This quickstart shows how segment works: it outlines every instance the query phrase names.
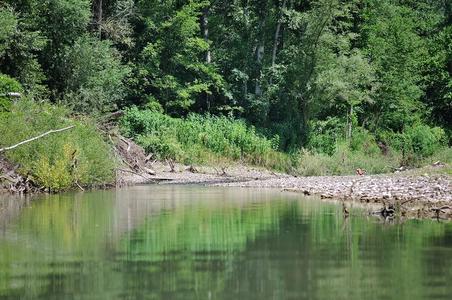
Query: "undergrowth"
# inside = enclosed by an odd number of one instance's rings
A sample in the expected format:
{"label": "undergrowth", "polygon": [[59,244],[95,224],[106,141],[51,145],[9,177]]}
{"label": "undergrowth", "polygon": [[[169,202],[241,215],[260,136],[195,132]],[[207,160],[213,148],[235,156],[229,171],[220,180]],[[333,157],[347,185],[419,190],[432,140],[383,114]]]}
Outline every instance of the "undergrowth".
{"label": "undergrowth", "polygon": [[37,140],[5,152],[4,154],[12,163],[20,165],[18,170],[23,176],[28,176],[39,186],[52,191],[59,191],[68,189],[77,186],[99,186],[113,181],[115,164],[109,145],[105,142],[92,121],[86,117],[75,120],[68,117],[68,111],[61,107],[43,103],[37,103],[31,100],[22,100],[11,106],[9,112],[0,112],[0,147],[9,146],[38,135],[50,130],[62,128],[71,125],[76,125],[72,129],[62,132],[49,135]]}
{"label": "undergrowth", "polygon": [[170,117],[159,112],[148,110],[140,110],[136,107],[127,110],[121,121],[121,127],[124,134],[139,143],[149,153],[153,153],[160,159],[173,159],[188,164],[196,163],[205,164],[220,164],[229,161],[239,161],[250,164],[284,171],[288,171],[292,164],[289,155],[278,151],[279,139],[277,135],[269,139],[257,133],[253,127],[247,125],[244,121],[231,119],[226,117],[191,115],[184,119]]}
{"label": "undergrowth", "polygon": [[391,153],[386,155],[378,154],[374,154],[370,155],[361,151],[353,151],[348,147],[346,143],[338,144],[338,148],[330,155],[322,153],[317,153],[306,150],[301,151],[297,165],[297,173],[304,176],[344,175],[351,175],[355,174],[356,169],[364,169],[369,174],[373,174],[388,173],[393,171],[400,166],[400,156],[396,153]]}
{"label": "undergrowth", "polygon": [[206,164],[225,166],[235,161],[282,171],[304,176],[329,175],[354,175],[356,169],[364,169],[369,174],[389,173],[401,166],[419,167],[437,160],[450,164],[450,148],[445,147],[444,132],[437,128],[432,128],[415,126],[402,133],[386,133],[381,135],[381,141],[377,142],[375,135],[360,127],[354,129],[352,139],[347,140],[340,136],[340,126],[317,127],[305,149],[288,154],[278,150],[279,144],[278,135],[269,138],[257,133],[253,126],[249,126],[243,121],[224,117],[196,115],[192,114],[185,118],[173,118],[160,112],[148,109],[144,111],[134,107],[127,110],[120,123],[122,132],[145,148],[146,152],[155,154],[157,159],[172,159],[187,164]]}
{"label": "undergrowth", "polygon": [[402,166],[409,168],[417,168],[439,162],[447,166],[443,169],[446,174],[449,166],[452,162],[452,150],[447,145],[444,131],[436,127],[432,128],[424,125],[415,125],[400,133],[384,132],[380,134],[380,142],[377,142],[375,136],[364,129],[360,127],[355,128],[351,139],[347,140],[337,132],[332,135],[332,130],[315,132],[308,144],[309,150],[302,150],[299,155],[296,169],[298,174],[306,176],[323,175],[348,175],[355,174],[356,169],[363,169],[369,174],[390,173]]}

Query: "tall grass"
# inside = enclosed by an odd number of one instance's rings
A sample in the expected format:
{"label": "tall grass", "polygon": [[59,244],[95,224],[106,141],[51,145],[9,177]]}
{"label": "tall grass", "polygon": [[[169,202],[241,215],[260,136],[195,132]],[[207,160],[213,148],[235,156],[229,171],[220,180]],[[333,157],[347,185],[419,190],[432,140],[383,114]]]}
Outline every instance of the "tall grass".
{"label": "tall grass", "polygon": [[[296,168],[296,173],[300,175],[307,176],[342,175],[354,175],[357,168],[364,169],[369,174],[375,174],[390,173],[401,166],[412,168],[427,166],[439,161],[447,165],[444,168],[435,170],[435,172],[442,173],[451,174],[452,156],[452,149],[446,147],[438,148],[432,155],[424,157],[419,157],[415,160],[410,160],[408,165],[406,156],[396,149],[392,148],[384,155],[380,152],[371,152],[361,149],[353,150],[346,141],[338,142],[334,151],[331,155],[312,151],[302,150],[297,157]],[[412,157],[417,157],[410,153]]]}
{"label": "tall grass", "polygon": [[374,174],[387,173],[391,172],[396,168],[400,166],[400,160],[401,156],[397,153],[391,153],[386,155],[378,154],[372,154],[370,155],[361,151],[354,151],[349,148],[347,144],[343,143],[338,145],[338,148],[330,155],[322,153],[317,153],[306,150],[302,150],[299,155],[296,170],[299,175],[308,176],[344,175],[354,175],[357,168],[364,169],[369,174]]}
{"label": "tall grass", "polygon": [[239,161],[260,166],[283,170],[287,170],[291,164],[288,155],[277,151],[279,140],[277,136],[269,139],[257,133],[254,127],[249,126],[243,121],[225,117],[190,115],[184,119],[170,117],[161,113],[148,110],[139,110],[135,107],[127,110],[121,122],[122,131],[127,136],[135,139],[149,153],[154,153],[161,159],[171,158],[186,163],[217,163],[224,160]]}
{"label": "tall grass", "polygon": [[417,166],[430,163],[434,158],[450,164],[450,152],[442,141],[442,133],[436,129],[416,127],[402,134],[393,134],[385,139],[387,148],[383,155],[374,135],[359,127],[355,128],[352,140],[346,140],[328,132],[313,132],[307,150],[303,149],[294,154],[289,154],[278,151],[279,137],[265,138],[251,126],[242,121],[225,117],[190,115],[184,119],[170,117],[159,112],[132,108],[127,111],[121,121],[122,132],[142,145],[148,153],[155,153],[159,159],[169,158],[189,164],[193,163],[210,164],[229,164],[232,160],[284,171],[303,176],[328,175],[354,175],[357,168],[364,169],[370,174],[389,173],[402,165]]}
{"label": "tall grass", "polygon": [[9,112],[0,112],[0,146],[9,146],[38,135],[52,129],[62,128],[71,125],[76,125],[73,129],[63,132],[50,135],[8,151],[4,155],[12,162],[19,165],[19,171],[23,176],[28,176],[38,185],[53,191],[59,191],[74,187],[78,184],[84,186],[94,186],[112,182],[114,178],[114,171],[115,163],[109,145],[105,142],[92,121],[86,118],[76,120],[68,118],[68,112],[64,108],[43,103],[38,104],[31,100],[22,100],[12,106]]}

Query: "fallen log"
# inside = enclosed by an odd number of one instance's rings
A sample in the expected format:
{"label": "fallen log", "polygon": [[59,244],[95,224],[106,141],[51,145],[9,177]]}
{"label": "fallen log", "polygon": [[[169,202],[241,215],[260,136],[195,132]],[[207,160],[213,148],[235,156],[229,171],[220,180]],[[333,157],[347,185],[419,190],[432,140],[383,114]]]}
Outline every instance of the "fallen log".
{"label": "fallen log", "polygon": [[137,172],[130,170],[119,168],[116,169],[116,170],[129,173],[136,175],[137,175],[143,178],[148,179],[148,178],[141,174]]}

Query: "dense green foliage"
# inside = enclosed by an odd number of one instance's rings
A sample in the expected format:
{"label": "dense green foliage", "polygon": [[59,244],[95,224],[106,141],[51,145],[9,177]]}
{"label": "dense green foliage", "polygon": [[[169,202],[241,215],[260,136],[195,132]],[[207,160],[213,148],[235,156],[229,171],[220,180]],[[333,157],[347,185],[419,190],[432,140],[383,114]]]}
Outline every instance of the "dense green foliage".
{"label": "dense green foliage", "polygon": [[257,133],[253,127],[248,127],[244,122],[225,117],[203,116],[191,114],[185,119],[172,118],[159,112],[148,110],[139,110],[134,106],[126,112],[121,124],[125,135],[133,138],[144,147],[147,152],[157,154],[160,159],[174,159],[188,163],[219,163],[234,160],[275,168],[288,168],[290,164],[288,156],[276,151],[279,142],[277,136],[270,140]]}
{"label": "dense green foliage", "polygon": [[[113,0],[109,1],[95,0],[4,0],[0,6],[0,72],[18,81],[31,98],[67,105],[74,114],[98,115],[133,106],[161,111],[173,117],[184,117],[195,114],[208,115],[202,123],[211,124],[212,116],[225,116],[242,120],[270,138],[278,136],[279,150],[295,153],[303,148],[319,155],[335,156],[344,149],[367,157],[370,150],[375,157],[381,151],[388,161],[392,159],[388,152],[399,155],[398,163],[412,164],[451,144],[452,120],[452,8],[450,1],[408,0],[292,0],[234,1],[212,0]],[[166,152],[160,148],[192,147],[175,134],[138,131],[128,133],[139,138],[149,151]],[[234,149],[216,150],[202,141],[199,145],[211,152],[233,158],[244,157]],[[246,155],[261,155],[262,151],[246,150]],[[8,101],[3,99],[0,104],[3,110],[7,109]],[[260,140],[256,139],[258,145],[242,147],[262,148]],[[179,121],[163,121],[179,127]],[[237,127],[243,127],[243,121],[238,121]],[[171,120],[159,115],[158,120]],[[261,158],[254,159],[261,164]]]}
{"label": "dense green foliage", "polygon": [[28,177],[39,186],[54,191],[64,190],[73,187],[77,184],[85,186],[95,186],[111,182],[113,178],[115,161],[110,153],[110,147],[105,143],[93,124],[89,119],[71,120],[67,118],[67,112],[64,108],[47,104],[37,104],[31,101],[24,100],[11,107],[11,111],[0,113],[0,133],[2,146],[8,146],[38,135],[52,129],[64,128],[69,125],[76,125],[73,129],[58,134],[50,135],[28,144],[23,145],[5,154],[10,161],[20,166],[19,172]]}

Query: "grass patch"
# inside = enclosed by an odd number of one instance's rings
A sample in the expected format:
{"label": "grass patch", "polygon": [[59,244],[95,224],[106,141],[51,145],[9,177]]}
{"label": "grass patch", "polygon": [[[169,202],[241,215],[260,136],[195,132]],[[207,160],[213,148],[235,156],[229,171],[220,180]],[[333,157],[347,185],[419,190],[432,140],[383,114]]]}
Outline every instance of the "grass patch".
{"label": "grass patch", "polygon": [[374,174],[387,173],[392,171],[400,165],[400,155],[396,153],[391,153],[384,155],[377,153],[370,154],[360,151],[353,151],[345,144],[340,144],[332,155],[328,155],[323,153],[316,153],[304,150],[299,155],[296,171],[299,175],[306,176],[346,175],[351,175],[355,174],[355,170],[359,168],[366,170],[368,174]]}
{"label": "grass patch", "polygon": [[59,191],[73,188],[77,183],[83,186],[99,186],[113,181],[115,164],[109,145],[105,142],[90,119],[84,118],[75,120],[69,118],[67,110],[61,107],[43,103],[38,104],[31,100],[22,100],[12,106],[9,112],[0,112],[0,146],[8,146],[38,135],[49,130],[61,128],[75,124],[75,128],[64,132],[53,134],[3,153],[12,162],[19,165],[19,172],[25,176],[30,176],[35,183],[52,191]]}
{"label": "grass patch", "polygon": [[[368,174],[377,174],[390,173],[402,165],[404,165],[406,160],[401,153],[395,150],[390,150],[386,156],[380,153],[367,153],[364,151],[354,151],[344,142],[338,144],[336,149],[332,155],[304,150],[300,152],[296,166],[296,173],[302,176],[316,176],[339,175],[354,175],[357,168],[365,169]],[[407,167],[418,168],[419,172],[424,173],[447,174],[452,175],[452,148],[441,148],[431,156],[416,161],[416,163]],[[430,166],[434,163],[439,161],[446,165],[443,167],[429,167],[428,170],[420,167]]]}
{"label": "grass patch", "polygon": [[439,161],[439,162],[444,163],[450,165],[452,165],[452,148],[448,147],[449,148],[444,148],[439,151],[438,151],[431,156],[424,159],[423,159],[422,163],[423,165],[427,165],[435,163]]}
{"label": "grass patch", "polygon": [[243,121],[225,117],[190,115],[186,119],[175,118],[150,110],[140,110],[135,107],[127,110],[121,121],[122,132],[127,136],[132,138],[139,144],[144,147],[147,152],[156,154],[161,159],[173,159],[188,164],[196,163],[201,164],[215,164],[236,161],[283,171],[289,170],[292,164],[289,156],[277,150],[279,143],[278,135],[270,139],[258,134],[253,127],[249,126]]}

